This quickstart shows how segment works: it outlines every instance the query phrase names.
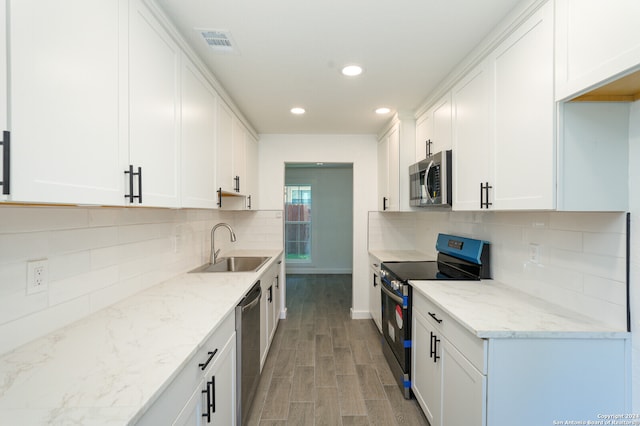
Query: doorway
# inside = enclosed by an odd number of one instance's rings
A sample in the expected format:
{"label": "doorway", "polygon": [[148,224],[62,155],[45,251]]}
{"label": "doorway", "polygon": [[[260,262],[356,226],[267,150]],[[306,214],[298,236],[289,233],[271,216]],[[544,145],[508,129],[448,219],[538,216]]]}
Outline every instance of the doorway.
{"label": "doorway", "polygon": [[286,163],[285,168],[285,206],[284,210],[285,230],[285,253],[287,273],[306,274],[351,274],[353,269],[353,163]]}

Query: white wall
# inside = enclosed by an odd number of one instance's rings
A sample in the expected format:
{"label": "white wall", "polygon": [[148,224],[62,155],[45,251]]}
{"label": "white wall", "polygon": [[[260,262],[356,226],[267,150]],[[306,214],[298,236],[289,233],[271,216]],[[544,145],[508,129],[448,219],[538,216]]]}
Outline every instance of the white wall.
{"label": "white wall", "polygon": [[630,278],[632,333],[633,348],[632,352],[633,376],[632,386],[633,390],[633,413],[640,413],[640,101],[631,104],[629,136],[629,210],[631,214],[631,233]]}
{"label": "white wall", "polygon": [[[185,210],[130,208],[29,207],[0,205],[0,354],[75,321],[140,291],[206,262],[210,252],[210,229],[216,222],[229,222],[235,229],[238,241],[231,244],[227,235],[216,235],[216,246],[224,251],[230,249],[282,248],[282,212],[230,212],[211,210]],[[49,270],[49,287],[47,292],[26,296],[27,261],[47,257]]]}
{"label": "white wall", "polygon": [[353,234],[353,171],[350,163],[348,167],[287,167],[285,179],[287,184],[312,184],[311,214],[312,218],[311,233],[311,262],[286,262],[286,272],[295,273],[352,273],[352,266],[353,252],[352,246]]}
{"label": "white wall", "polygon": [[353,294],[352,317],[357,318],[369,318],[368,295],[367,212],[377,208],[377,139],[375,135],[279,135],[265,134],[260,137],[259,151],[260,165],[260,193],[261,207],[274,210],[283,208],[284,167],[286,163],[322,162],[353,163]]}

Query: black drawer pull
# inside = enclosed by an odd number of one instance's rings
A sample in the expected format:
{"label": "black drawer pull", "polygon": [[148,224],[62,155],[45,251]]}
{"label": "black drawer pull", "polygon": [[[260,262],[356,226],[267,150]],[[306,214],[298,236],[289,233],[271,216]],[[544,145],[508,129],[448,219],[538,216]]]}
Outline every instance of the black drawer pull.
{"label": "black drawer pull", "polygon": [[3,195],[10,195],[10,131],[3,131],[3,139],[0,144],[3,148],[3,168],[2,181],[0,181],[0,185],[3,187],[2,192]]}
{"label": "black drawer pull", "polygon": [[438,319],[435,313],[429,312],[428,311],[429,316],[430,316],[438,323],[442,323],[442,319]]}
{"label": "black drawer pull", "polygon": [[206,363],[200,363],[199,365],[200,369],[204,371],[213,358],[216,354],[218,350],[217,348],[212,352],[208,352],[209,358],[204,362]]}

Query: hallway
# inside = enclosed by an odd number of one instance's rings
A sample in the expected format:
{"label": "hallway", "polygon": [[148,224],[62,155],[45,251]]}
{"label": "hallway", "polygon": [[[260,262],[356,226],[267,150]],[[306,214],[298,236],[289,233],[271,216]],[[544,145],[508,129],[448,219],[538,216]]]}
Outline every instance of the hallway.
{"label": "hallway", "polygon": [[407,401],[403,399],[380,348],[380,336],[372,320],[350,320],[351,292],[351,275],[292,275],[287,276],[287,295],[288,319],[281,320],[266,361],[248,422],[251,426],[292,425],[385,425],[429,425],[415,400]]}

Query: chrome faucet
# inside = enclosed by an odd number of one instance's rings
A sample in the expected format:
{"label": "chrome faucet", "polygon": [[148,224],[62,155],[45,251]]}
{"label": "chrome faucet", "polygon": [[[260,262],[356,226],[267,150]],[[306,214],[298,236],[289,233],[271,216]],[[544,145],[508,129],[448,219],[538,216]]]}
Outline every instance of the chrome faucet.
{"label": "chrome faucet", "polygon": [[212,228],[211,233],[211,248],[210,263],[215,264],[217,260],[217,257],[220,251],[219,248],[216,252],[215,248],[214,237],[216,229],[220,227],[225,227],[229,230],[230,234],[230,242],[236,242],[236,236],[233,230],[229,224],[225,223],[218,223]]}

